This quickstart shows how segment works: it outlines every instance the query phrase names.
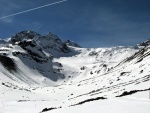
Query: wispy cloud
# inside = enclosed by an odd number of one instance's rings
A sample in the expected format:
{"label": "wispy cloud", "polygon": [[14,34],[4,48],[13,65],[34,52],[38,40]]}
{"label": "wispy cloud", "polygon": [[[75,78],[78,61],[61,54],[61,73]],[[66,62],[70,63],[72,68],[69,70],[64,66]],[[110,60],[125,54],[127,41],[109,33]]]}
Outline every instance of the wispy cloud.
{"label": "wispy cloud", "polygon": [[[12,23],[14,19],[13,17],[8,17],[10,18],[5,18],[0,20],[0,22],[8,23]],[[6,15],[10,12],[12,11],[6,11],[2,13],[1,12],[0,17],[2,17]]]}
{"label": "wispy cloud", "polygon": [[[9,0],[4,0],[6,1],[2,0],[0,3],[0,17],[2,17],[6,15],[10,14],[15,10],[20,8],[20,6],[16,4],[16,3]],[[12,23],[13,21],[13,17],[9,17],[11,18],[5,18],[0,20],[1,22]]]}
{"label": "wispy cloud", "polygon": [[36,10],[50,6],[64,2],[68,1],[66,0],[63,0],[59,1],[48,4],[37,7],[26,10],[15,13],[11,14],[1,17],[0,18],[1,19],[7,18],[18,15],[32,11]]}

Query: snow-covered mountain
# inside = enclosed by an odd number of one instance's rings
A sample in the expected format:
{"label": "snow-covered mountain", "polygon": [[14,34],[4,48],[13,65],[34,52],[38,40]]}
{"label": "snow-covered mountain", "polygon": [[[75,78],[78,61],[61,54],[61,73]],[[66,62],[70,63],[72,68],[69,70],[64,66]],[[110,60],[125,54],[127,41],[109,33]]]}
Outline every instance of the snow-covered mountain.
{"label": "snow-covered mountain", "polygon": [[[83,113],[88,111],[84,111],[84,104],[91,103],[87,105],[93,109],[93,102],[99,103],[100,105],[104,105],[99,101],[103,101],[105,103],[109,103],[109,101],[116,102],[116,100],[110,100],[113,98],[117,99],[124,96],[129,97],[127,95],[145,93],[142,95],[148,95],[148,90],[150,90],[150,73],[149,69],[150,65],[150,47],[149,40],[131,47],[123,47],[123,46],[108,48],[83,48],[76,43],[69,40],[62,42],[60,38],[52,33],[48,33],[47,35],[43,36],[33,31],[23,31],[16,34],[10,38],[5,40],[1,39],[0,42],[0,107],[0,113],[2,112],[8,113],[13,110],[16,113],[29,112],[27,113],[52,112],[60,113],[62,109],[67,113],[71,112],[72,110],[76,111],[76,109],[81,108],[77,111]],[[149,113],[150,109],[147,107],[142,108],[142,110],[146,108],[145,113]],[[146,106],[150,105],[150,103],[145,103]],[[140,113],[140,107],[139,110],[135,113]],[[95,113],[102,109],[97,109]],[[148,96],[144,96],[144,98],[148,98]],[[118,105],[121,103],[119,99]],[[109,113],[106,109],[105,113]],[[133,101],[132,99],[127,102]],[[142,103],[137,105],[143,105]],[[89,109],[88,113],[91,113]],[[128,113],[133,113],[129,111],[128,111]],[[145,100],[149,102],[149,100]],[[118,111],[114,111],[113,113]]]}

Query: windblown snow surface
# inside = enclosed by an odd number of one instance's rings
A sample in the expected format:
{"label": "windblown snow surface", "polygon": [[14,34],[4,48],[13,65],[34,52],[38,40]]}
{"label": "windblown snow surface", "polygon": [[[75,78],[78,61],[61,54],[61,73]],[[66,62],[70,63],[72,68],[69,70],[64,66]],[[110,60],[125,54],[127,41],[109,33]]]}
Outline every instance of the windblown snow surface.
{"label": "windblown snow surface", "polygon": [[69,40],[62,42],[56,35],[49,33],[44,36],[32,31],[23,31],[18,33],[6,40],[0,40],[0,113],[44,113],[42,112],[51,113],[121,113],[150,113],[150,49],[149,40],[132,47],[123,47],[123,46],[107,48],[82,48],[77,44]]}

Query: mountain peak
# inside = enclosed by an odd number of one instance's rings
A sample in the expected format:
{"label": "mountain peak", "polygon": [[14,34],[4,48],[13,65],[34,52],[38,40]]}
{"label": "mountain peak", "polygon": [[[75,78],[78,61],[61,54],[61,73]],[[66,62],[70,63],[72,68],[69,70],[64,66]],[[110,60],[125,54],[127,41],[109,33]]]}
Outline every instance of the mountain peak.
{"label": "mountain peak", "polygon": [[25,30],[17,33],[13,36],[12,36],[10,41],[13,43],[22,41],[27,39],[31,39],[32,40],[36,38],[42,36],[36,32],[29,30]]}

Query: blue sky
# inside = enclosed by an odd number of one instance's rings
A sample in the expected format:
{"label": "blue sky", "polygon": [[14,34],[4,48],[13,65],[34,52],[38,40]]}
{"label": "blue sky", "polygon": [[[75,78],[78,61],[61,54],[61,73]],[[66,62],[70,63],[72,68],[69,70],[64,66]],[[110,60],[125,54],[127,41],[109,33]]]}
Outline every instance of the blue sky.
{"label": "blue sky", "polygon": [[[0,38],[6,38],[11,36],[20,31],[25,30],[32,30],[37,32],[43,35],[48,34],[46,33],[51,32],[55,34],[64,41],[68,39],[74,41],[78,43],[84,47],[102,47],[121,46],[119,45],[125,46],[129,46],[134,45],[150,38],[150,0],[68,0],[68,1],[58,4],[47,7],[22,14],[0,20]],[[0,0],[0,17],[6,16],[15,13],[33,8],[55,2],[60,0]]]}

